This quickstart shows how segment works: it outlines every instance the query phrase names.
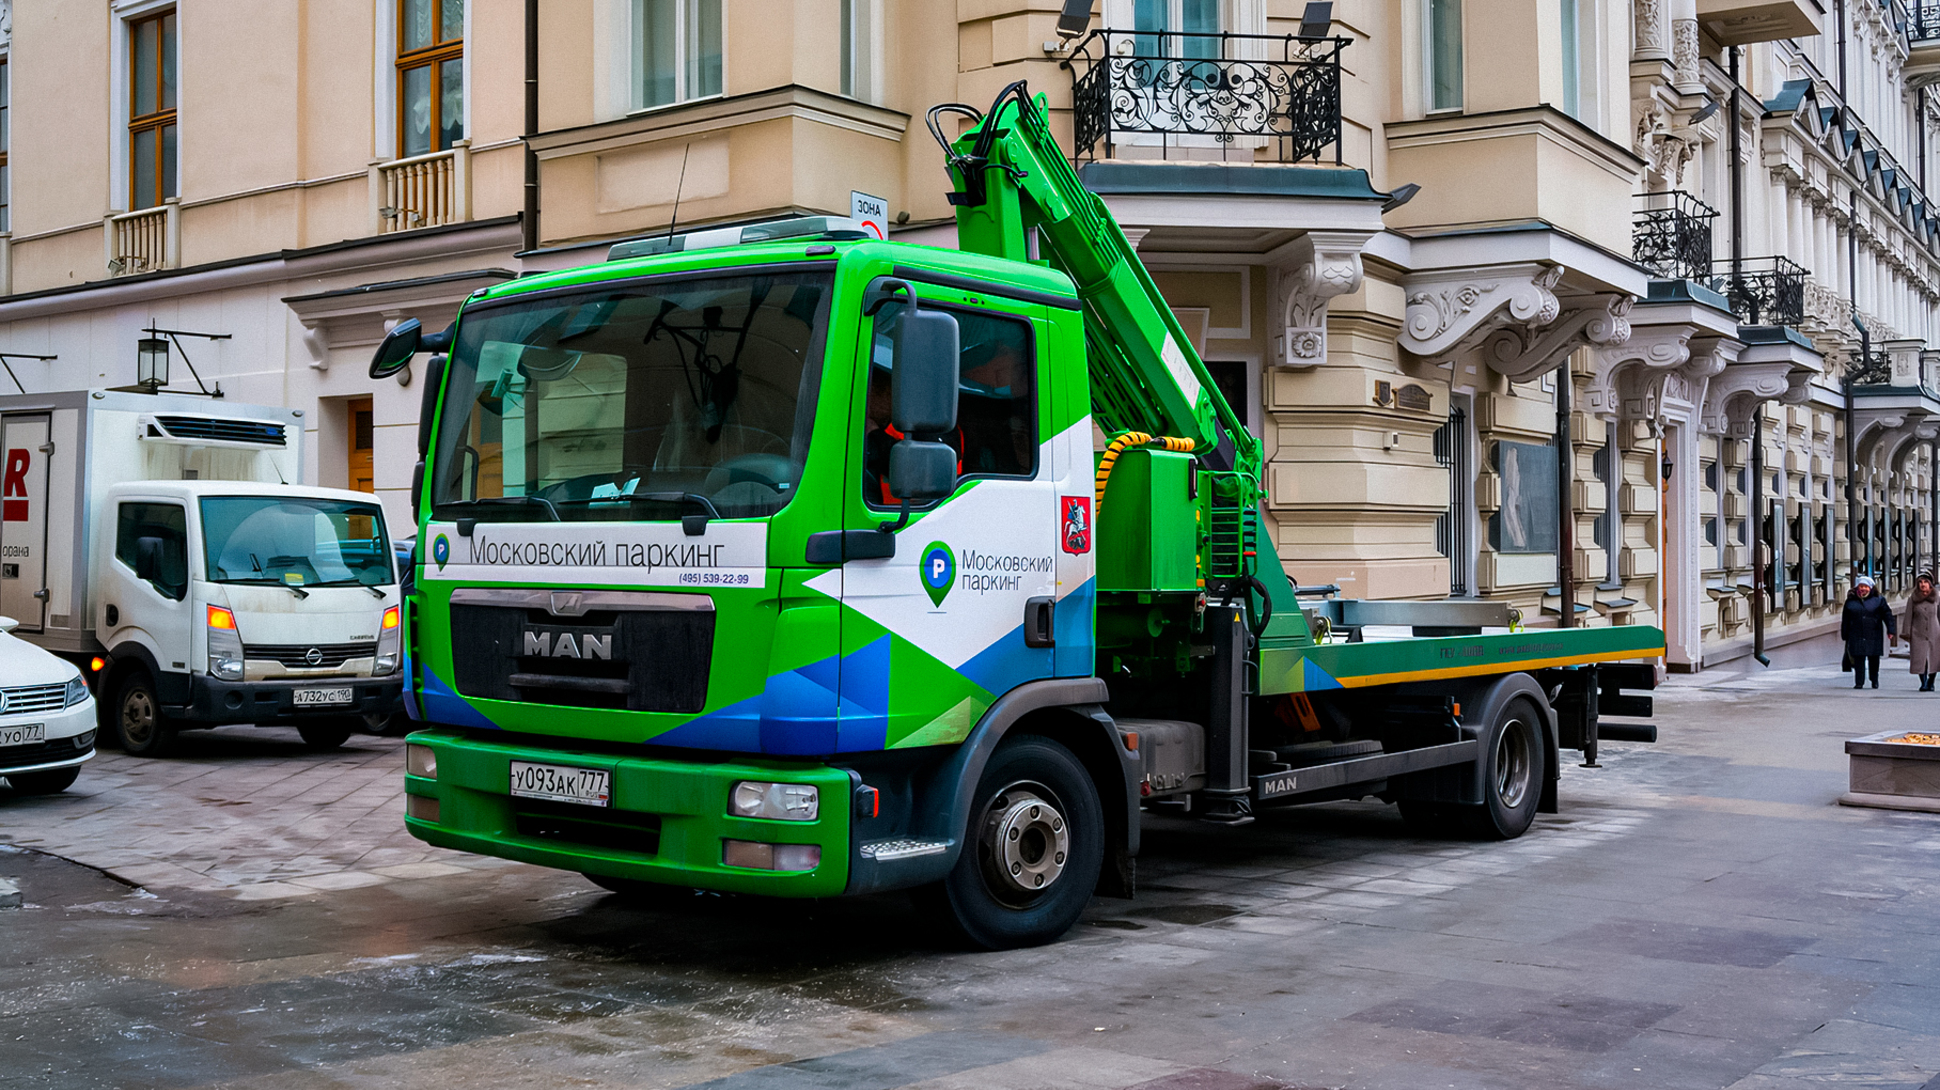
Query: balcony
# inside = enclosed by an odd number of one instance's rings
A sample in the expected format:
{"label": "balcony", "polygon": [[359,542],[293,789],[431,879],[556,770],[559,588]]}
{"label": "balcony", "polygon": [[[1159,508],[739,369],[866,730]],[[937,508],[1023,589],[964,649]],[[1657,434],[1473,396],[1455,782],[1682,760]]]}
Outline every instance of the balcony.
{"label": "balcony", "polygon": [[179,228],[178,205],[173,197],[161,206],[106,216],[103,221],[106,269],[110,276],[128,276],[176,267],[179,263]]}
{"label": "balcony", "polygon": [[1078,158],[1097,158],[1100,144],[1107,159],[1131,149],[1150,149],[1151,158],[1206,157],[1287,162],[1319,161],[1331,147],[1334,163],[1341,163],[1341,52],[1348,43],[1346,38],[1186,33],[1138,33],[1100,29],[1078,43],[1066,64],[1074,73],[1074,142]]}
{"label": "balcony", "polygon": [[1735,263],[1730,259],[1721,259],[1713,263],[1711,287],[1725,296],[1742,325],[1798,327],[1804,321],[1807,275],[1802,267],[1782,256],[1743,259]]}
{"label": "balcony", "polygon": [[1818,0],[1696,0],[1696,18],[1723,45],[1728,47],[1793,38],[1804,38],[1818,35],[1825,8]]}
{"label": "balcony", "polygon": [[374,163],[369,167],[370,209],[371,234],[388,234],[467,221],[471,218],[471,203],[468,141],[460,141],[453,149],[393,161]]}
{"label": "balcony", "polygon": [[1649,269],[1659,278],[1675,280],[1700,280],[1706,278],[1712,266],[1713,221],[1719,213],[1706,203],[1682,191],[1637,195],[1633,212],[1632,252],[1634,260]]}
{"label": "balcony", "polygon": [[1894,385],[1893,368],[1889,354],[1882,350],[1873,350],[1862,353],[1854,353],[1854,359],[1845,376],[1845,382],[1854,387],[1882,386],[1889,387]]}
{"label": "balcony", "polygon": [[1907,39],[1908,54],[1902,66],[1902,73],[1909,89],[1917,89],[1940,81],[1940,4],[1916,4],[1902,8],[1896,3],[1894,13],[1899,19]]}

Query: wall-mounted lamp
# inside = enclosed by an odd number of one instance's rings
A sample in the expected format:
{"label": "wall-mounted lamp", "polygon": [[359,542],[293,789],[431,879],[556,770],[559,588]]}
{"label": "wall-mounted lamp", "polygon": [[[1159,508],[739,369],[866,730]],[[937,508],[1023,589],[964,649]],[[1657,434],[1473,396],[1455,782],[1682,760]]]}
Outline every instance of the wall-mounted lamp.
{"label": "wall-mounted lamp", "polygon": [[170,346],[168,341],[159,337],[150,336],[138,339],[137,384],[153,392],[168,384],[170,365]]}

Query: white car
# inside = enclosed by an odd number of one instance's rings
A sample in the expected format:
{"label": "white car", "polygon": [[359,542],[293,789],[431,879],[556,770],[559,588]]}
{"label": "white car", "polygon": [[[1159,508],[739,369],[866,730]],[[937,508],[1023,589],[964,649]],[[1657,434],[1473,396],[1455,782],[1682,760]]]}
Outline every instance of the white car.
{"label": "white car", "polygon": [[95,755],[96,705],[79,670],[73,665],[10,634],[19,623],[11,617],[0,617],[0,774],[21,794],[51,794],[65,790],[78,776],[79,766]]}

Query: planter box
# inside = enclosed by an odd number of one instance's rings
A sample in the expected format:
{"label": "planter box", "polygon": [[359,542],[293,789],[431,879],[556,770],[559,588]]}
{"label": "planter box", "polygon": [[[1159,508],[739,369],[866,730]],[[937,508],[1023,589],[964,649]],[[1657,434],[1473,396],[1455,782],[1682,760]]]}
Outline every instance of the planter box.
{"label": "planter box", "polygon": [[1940,813],[1940,746],[1906,742],[1907,731],[1893,731],[1846,741],[1845,746],[1850,762],[1849,791],[1838,799],[1842,805]]}

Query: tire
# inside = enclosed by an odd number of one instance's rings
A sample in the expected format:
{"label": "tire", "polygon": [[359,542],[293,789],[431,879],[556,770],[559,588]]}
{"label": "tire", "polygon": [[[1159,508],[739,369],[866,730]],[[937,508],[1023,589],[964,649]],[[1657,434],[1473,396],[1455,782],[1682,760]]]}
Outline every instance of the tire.
{"label": "tire", "polygon": [[391,713],[363,715],[359,717],[359,730],[375,736],[386,737],[400,737],[410,732],[413,728],[413,721],[401,711]]}
{"label": "tire", "polygon": [[336,749],[346,742],[353,732],[351,725],[337,721],[327,720],[314,723],[301,724],[296,728],[306,746],[314,750],[324,751]]}
{"label": "tire", "polygon": [[1463,808],[1470,832],[1481,839],[1504,840],[1519,838],[1533,823],[1547,774],[1544,719],[1529,697],[1516,697],[1505,704],[1492,723],[1481,747],[1483,804]]}
{"label": "tire", "polygon": [[11,774],[6,777],[16,792],[25,795],[44,795],[60,793],[73,784],[81,771],[78,767],[30,773]]}
{"label": "tire", "polygon": [[992,755],[973,796],[970,821],[956,865],[942,882],[919,893],[918,903],[965,940],[989,950],[999,950],[1038,945],[1055,940],[1073,927],[1090,901],[1101,871],[1106,844],[1106,825],[1096,788],[1082,764],[1066,747],[1045,737],[1021,736],[1004,741]]}
{"label": "tire", "polygon": [[161,757],[174,748],[177,732],[177,726],[162,713],[157,688],[152,678],[145,670],[137,668],[125,675],[118,683],[113,707],[115,734],[124,752],[132,756]]}

